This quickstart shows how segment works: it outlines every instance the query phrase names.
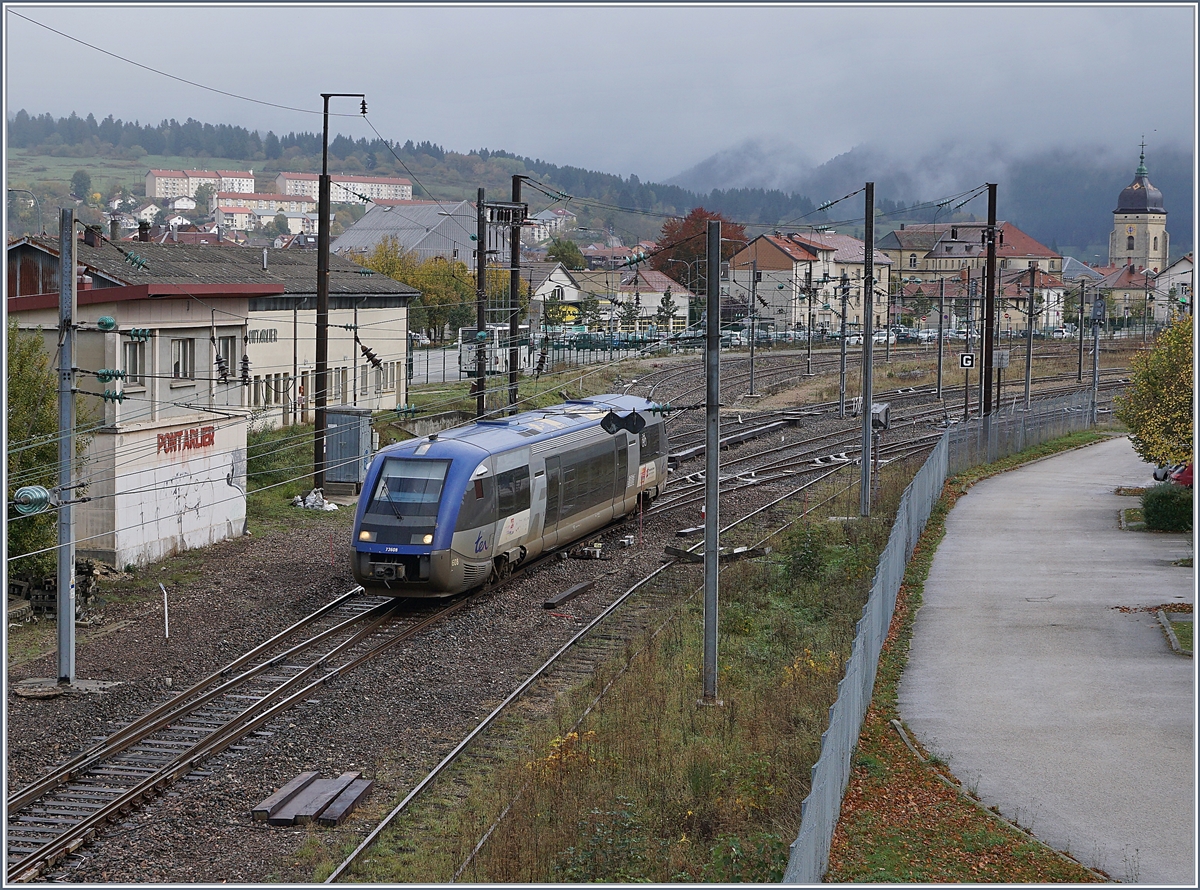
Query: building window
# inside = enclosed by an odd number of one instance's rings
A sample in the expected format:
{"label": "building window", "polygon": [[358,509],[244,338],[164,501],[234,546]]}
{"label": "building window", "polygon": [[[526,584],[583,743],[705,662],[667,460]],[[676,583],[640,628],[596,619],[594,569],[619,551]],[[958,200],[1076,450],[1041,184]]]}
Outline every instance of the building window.
{"label": "building window", "polygon": [[1132,251],[1135,249],[1135,240],[1134,236],[1127,236],[1127,250]]}
{"label": "building window", "polygon": [[172,376],[176,379],[194,379],[195,375],[195,341],[192,337],[185,339],[172,339],[171,344]]}
{"label": "building window", "polygon": [[1158,250],[1158,239],[1156,235],[1153,239],[1153,250],[1156,251]]}
{"label": "building window", "polygon": [[217,338],[217,357],[224,359],[226,369],[231,376],[234,372],[235,364],[236,337],[232,336],[224,336]]}
{"label": "building window", "polygon": [[360,394],[365,397],[368,393],[369,379],[369,365],[364,364],[360,370]]}
{"label": "building window", "polygon": [[126,342],[124,346],[124,365],[126,386],[144,387],[146,370],[145,363],[145,342]]}
{"label": "building window", "polygon": [[918,267],[918,261],[916,253],[910,254],[909,261],[909,268],[914,269]]}

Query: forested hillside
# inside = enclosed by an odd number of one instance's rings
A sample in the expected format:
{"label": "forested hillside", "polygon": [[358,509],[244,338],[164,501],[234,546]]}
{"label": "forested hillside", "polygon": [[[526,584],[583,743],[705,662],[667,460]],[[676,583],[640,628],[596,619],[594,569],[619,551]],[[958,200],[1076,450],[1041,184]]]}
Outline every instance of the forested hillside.
{"label": "forested hillside", "polygon": [[[534,177],[522,192],[534,211],[561,205],[573,209],[588,238],[599,239],[601,229],[609,229],[628,244],[657,236],[665,219],[701,206],[749,226],[750,236],[777,224],[780,228],[827,224],[861,215],[861,202],[846,202],[827,213],[814,211],[816,204],[852,191],[867,179],[876,179],[880,235],[898,223],[948,219],[947,210],[913,208],[943,195],[919,193],[921,179],[905,172],[920,167],[923,159],[884,158],[868,151],[853,150],[812,170],[790,190],[743,187],[700,190],[701,176],[678,177],[694,187],[643,182],[635,175],[624,177],[483,148],[460,153],[429,142],[352,139],[340,134],[329,142],[331,172],[405,176],[414,180],[414,196],[444,199],[474,198],[481,185],[493,200],[509,197],[513,173]],[[276,171],[320,172],[320,134],[315,132],[261,133],[236,126],[171,120],[149,125],[112,118],[32,116],[23,108],[9,120],[9,147],[19,156],[88,159],[94,189],[105,199],[120,188],[133,197],[144,195],[142,159],[169,158],[212,169],[216,160],[254,169],[260,187],[267,191]],[[1001,180],[1001,214],[1042,242],[1088,259],[1105,250],[1117,193],[1132,177],[1136,157],[1122,167],[1074,154],[1047,152],[1035,158],[1008,161]],[[1174,256],[1191,249],[1191,158],[1180,152],[1162,151],[1152,160],[1151,181],[1165,193]],[[60,161],[56,166],[13,166],[8,186],[32,190],[52,203],[68,195],[70,174]],[[32,223],[32,213],[10,192],[10,218],[15,230]],[[725,165],[736,166],[737,153],[730,153]],[[710,182],[723,179],[709,165]]]}

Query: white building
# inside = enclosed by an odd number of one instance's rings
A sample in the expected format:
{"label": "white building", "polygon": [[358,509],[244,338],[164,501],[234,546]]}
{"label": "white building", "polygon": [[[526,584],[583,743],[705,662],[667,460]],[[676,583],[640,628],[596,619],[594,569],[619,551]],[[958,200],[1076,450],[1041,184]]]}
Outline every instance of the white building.
{"label": "white building", "polygon": [[[331,203],[367,203],[362,197],[372,200],[412,200],[413,194],[411,181],[404,178],[374,177],[339,174],[331,174]],[[276,178],[276,188],[280,195],[307,195],[315,201],[319,198],[319,178],[316,174],[281,172]]]}
{"label": "white building", "polygon": [[145,188],[147,198],[170,198],[183,195],[194,197],[198,188],[202,185],[211,185],[215,191],[242,192],[249,193],[254,192],[254,178],[252,170],[244,171],[169,170],[151,169],[146,173]]}
{"label": "white building", "polygon": [[[89,500],[76,508],[77,555],[81,558],[96,558],[116,566],[141,565],[181,551],[242,534],[246,512],[246,390],[237,382],[236,371],[224,382],[212,372],[218,354],[232,367],[237,369],[243,348],[249,297],[282,292],[282,284],[266,281],[235,283],[211,281],[211,265],[171,262],[166,252],[183,250],[139,243],[138,254],[148,260],[145,268],[134,268],[112,244],[89,245],[79,241],[76,258],[79,275],[76,361],[78,386],[86,409],[99,415],[81,469]],[[10,289],[7,310],[23,329],[42,329],[51,356],[57,344],[59,243],[54,237],[21,240],[9,246]],[[102,382],[93,375],[103,368],[122,371],[124,380]],[[94,325],[105,314],[117,320],[118,330],[104,333]],[[123,394],[120,401],[104,400],[88,394],[107,390]],[[145,338],[131,336],[139,328],[149,332]]]}
{"label": "white building", "polygon": [[219,207],[243,207],[254,210],[268,210],[275,212],[313,213],[317,207],[317,200],[304,195],[292,195],[261,193],[246,193],[227,191],[215,192],[210,201],[209,212],[213,212]]}
{"label": "white building", "polygon": [[245,207],[235,206],[216,207],[214,215],[216,225],[226,229],[248,230],[253,228],[256,220],[255,211]]}

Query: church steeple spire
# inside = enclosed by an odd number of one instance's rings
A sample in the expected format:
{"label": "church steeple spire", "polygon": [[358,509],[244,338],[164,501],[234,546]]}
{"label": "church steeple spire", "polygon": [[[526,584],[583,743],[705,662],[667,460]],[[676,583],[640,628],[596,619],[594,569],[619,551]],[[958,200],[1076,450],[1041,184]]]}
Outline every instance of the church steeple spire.
{"label": "church steeple spire", "polygon": [[1145,146],[1144,135],[1141,144],[1141,149],[1140,162],[1135,175],[1144,176],[1149,174],[1144,162],[1144,150]]}

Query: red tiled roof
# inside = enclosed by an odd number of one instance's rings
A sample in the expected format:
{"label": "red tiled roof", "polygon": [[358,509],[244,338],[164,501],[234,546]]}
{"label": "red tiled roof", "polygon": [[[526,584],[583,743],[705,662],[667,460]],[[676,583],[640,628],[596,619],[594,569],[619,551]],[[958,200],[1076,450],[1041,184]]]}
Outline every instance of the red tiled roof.
{"label": "red tiled roof", "polygon": [[234,171],[218,170],[217,174],[223,177],[234,178],[253,178],[253,174],[252,171]]}
{"label": "red tiled roof", "polygon": [[182,171],[174,170],[150,169],[148,172],[153,175],[163,177],[182,178],[187,175]]}
{"label": "red tiled roof", "polygon": [[[340,174],[331,174],[331,180],[336,181],[367,183],[382,183],[400,185],[411,185],[411,181],[405,178],[385,177],[376,177]],[[319,179],[317,174],[284,172],[278,174],[286,179],[305,181],[315,181]]]}

